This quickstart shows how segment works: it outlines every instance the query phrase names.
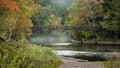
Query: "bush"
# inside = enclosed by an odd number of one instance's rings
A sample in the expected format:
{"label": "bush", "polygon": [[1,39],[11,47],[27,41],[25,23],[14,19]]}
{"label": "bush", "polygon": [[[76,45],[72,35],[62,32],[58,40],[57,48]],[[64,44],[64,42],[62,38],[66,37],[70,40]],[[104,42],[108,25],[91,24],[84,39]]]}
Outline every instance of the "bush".
{"label": "bush", "polygon": [[10,43],[8,42],[1,42],[0,45],[0,68],[57,68],[61,63],[60,59],[53,53],[51,49],[44,47],[33,45],[25,43],[24,43],[21,41],[15,41]]}

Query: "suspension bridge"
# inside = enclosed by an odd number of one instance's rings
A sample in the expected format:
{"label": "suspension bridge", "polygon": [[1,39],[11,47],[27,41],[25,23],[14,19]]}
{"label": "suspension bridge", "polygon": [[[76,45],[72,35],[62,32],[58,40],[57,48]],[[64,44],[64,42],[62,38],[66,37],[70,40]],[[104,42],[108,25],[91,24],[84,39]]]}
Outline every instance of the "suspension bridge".
{"label": "suspension bridge", "polygon": [[99,27],[87,26],[41,26],[35,25],[34,24],[33,29],[38,29],[42,30],[40,29],[53,30],[95,30],[99,29]]}

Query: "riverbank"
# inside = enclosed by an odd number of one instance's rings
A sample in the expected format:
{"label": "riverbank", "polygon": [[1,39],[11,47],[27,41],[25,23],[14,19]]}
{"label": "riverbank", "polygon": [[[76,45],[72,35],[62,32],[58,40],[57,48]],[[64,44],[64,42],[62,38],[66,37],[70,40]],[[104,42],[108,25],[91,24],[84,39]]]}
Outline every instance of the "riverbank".
{"label": "riverbank", "polygon": [[112,44],[116,45],[120,45],[120,42],[118,41],[83,41],[71,40],[72,43],[83,44],[103,44],[104,46],[104,44],[108,45],[112,45]]}
{"label": "riverbank", "polygon": [[107,68],[102,65],[98,64],[94,62],[88,62],[87,60],[77,59],[69,58],[61,57],[62,62],[63,62],[60,66],[60,68]]}

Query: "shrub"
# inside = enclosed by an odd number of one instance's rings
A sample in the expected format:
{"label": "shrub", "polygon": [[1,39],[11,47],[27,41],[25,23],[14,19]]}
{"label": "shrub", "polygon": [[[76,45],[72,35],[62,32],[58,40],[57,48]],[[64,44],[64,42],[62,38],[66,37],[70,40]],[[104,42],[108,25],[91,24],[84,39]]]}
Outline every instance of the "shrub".
{"label": "shrub", "polygon": [[1,42],[0,45],[0,68],[57,68],[61,63],[60,59],[52,52],[52,50],[46,47],[43,47],[29,44],[25,43],[24,43],[21,41],[15,41],[10,43],[8,42]]}

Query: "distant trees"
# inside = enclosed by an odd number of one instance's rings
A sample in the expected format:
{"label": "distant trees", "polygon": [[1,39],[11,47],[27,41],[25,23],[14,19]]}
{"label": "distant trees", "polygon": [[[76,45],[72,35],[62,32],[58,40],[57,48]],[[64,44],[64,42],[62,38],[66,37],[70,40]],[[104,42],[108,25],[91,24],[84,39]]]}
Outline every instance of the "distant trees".
{"label": "distant trees", "polygon": [[69,16],[71,24],[73,23],[74,25],[76,22],[77,26],[78,24],[82,24],[93,25],[94,27],[96,20],[98,23],[97,18],[101,13],[102,9],[102,5],[103,1],[101,0],[97,1],[99,0],[76,0],[76,2],[75,0],[73,4],[69,9]]}
{"label": "distant trees", "polygon": [[[68,8],[69,12],[68,19],[69,17],[68,25],[81,26],[92,26],[90,27],[94,26],[93,27],[99,24],[100,20],[100,16],[102,12],[102,6],[103,0],[98,0],[100,1],[96,0],[78,0],[74,1],[74,2],[71,7]],[[78,31],[77,36],[76,36],[75,37],[80,39],[79,37],[76,37],[78,36],[82,36],[81,40],[84,38],[90,38],[93,37],[94,38],[95,37],[95,33],[94,33],[90,31]],[[76,33],[73,31],[73,33],[72,31],[73,35],[76,35]]]}
{"label": "distant trees", "polygon": [[[37,23],[41,23],[41,25],[46,24],[46,22],[48,19],[49,18],[50,20],[50,15],[54,15],[55,19],[57,19],[57,17],[61,17],[61,24],[64,24],[67,16],[68,10],[67,12],[67,7],[68,7],[72,4],[73,0],[42,0],[44,1],[39,4],[40,5],[38,13],[35,14],[32,18],[34,24]],[[53,22],[54,24],[54,21]]]}
{"label": "distant trees", "polygon": [[43,25],[50,24],[50,20],[49,22],[50,17],[53,13],[51,9],[51,7],[52,6],[48,5],[46,6],[42,7],[44,6],[39,6],[38,10],[39,8],[38,12],[33,15],[32,20],[34,25]]}
{"label": "distant trees", "polygon": [[[32,19],[33,25],[56,25],[57,26],[64,25],[67,19],[68,12],[67,9],[72,3],[73,0],[42,0],[44,1],[40,3],[38,9],[39,9],[38,12],[33,15]],[[33,35],[39,35],[43,33],[44,33],[48,32],[46,31],[41,32],[36,29],[33,29]]]}
{"label": "distant trees", "polygon": [[[86,40],[90,39],[101,40],[115,40],[120,39],[120,35],[119,37],[120,31],[120,21],[120,9],[119,11],[120,2],[117,1],[119,0],[44,0],[40,5],[38,13],[35,14],[32,18],[33,24],[36,25],[58,25],[56,26],[63,25],[80,26],[89,26],[93,27],[98,26],[100,27],[100,29],[96,31],[71,31],[72,37],[73,38],[79,40]],[[34,34],[34,29],[33,32]]]}
{"label": "distant trees", "polygon": [[[120,35],[119,37],[120,31],[120,15],[119,11],[120,13],[119,7],[120,9],[119,5],[120,7],[120,2],[117,1],[119,0],[78,0],[74,1],[74,2],[71,7],[68,8],[69,12],[68,19],[69,17],[68,21],[68,25],[87,26],[98,26],[102,28],[98,30],[100,31],[72,31],[72,33],[75,37],[76,40],[78,38],[80,40],[84,39],[88,39],[88,38],[92,39],[103,40],[101,39],[112,40],[110,39],[115,40],[120,39]],[[82,37],[84,38],[81,38]]]}

